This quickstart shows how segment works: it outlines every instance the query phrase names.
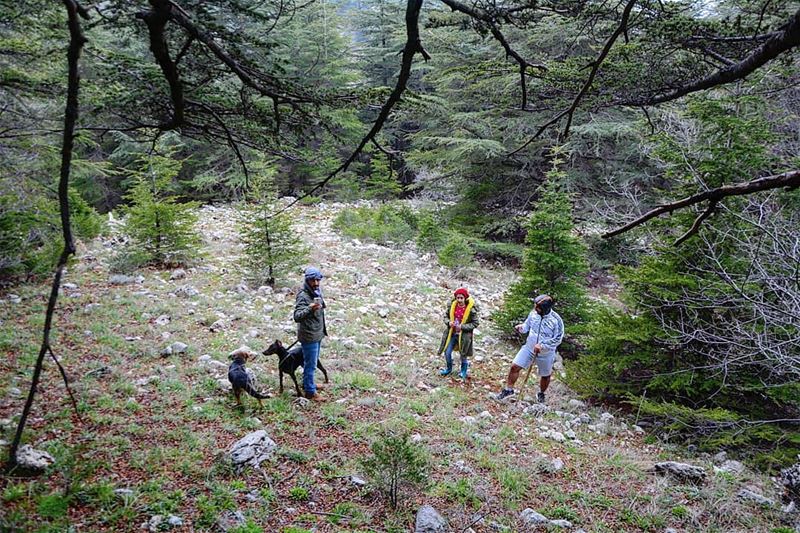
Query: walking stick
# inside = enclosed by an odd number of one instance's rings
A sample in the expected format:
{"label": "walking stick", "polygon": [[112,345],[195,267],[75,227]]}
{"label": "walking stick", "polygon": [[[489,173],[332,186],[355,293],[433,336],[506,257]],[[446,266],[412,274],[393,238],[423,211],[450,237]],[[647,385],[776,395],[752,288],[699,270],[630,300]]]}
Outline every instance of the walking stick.
{"label": "walking stick", "polygon": [[[532,369],[534,365],[535,361],[532,360],[528,368],[522,385],[520,388],[519,395],[520,401],[524,400],[524,390],[528,382]],[[537,335],[535,344],[539,344],[540,335],[543,319],[540,315],[540,323],[537,331]],[[534,352],[534,359],[536,355]]]}

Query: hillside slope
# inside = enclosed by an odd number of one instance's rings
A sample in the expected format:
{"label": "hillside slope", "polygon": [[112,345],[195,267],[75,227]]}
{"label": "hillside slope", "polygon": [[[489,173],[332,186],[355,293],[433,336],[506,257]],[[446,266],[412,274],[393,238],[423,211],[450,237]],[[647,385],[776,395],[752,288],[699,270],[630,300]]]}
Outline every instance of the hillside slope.
{"label": "hillside slope", "polygon": [[[778,503],[760,505],[736,495],[743,489],[778,500],[775,482],[722,457],[685,457],[634,426],[623,414],[584,405],[556,377],[546,407],[520,401],[506,404],[492,402],[518,346],[503,341],[486,318],[499,304],[514,272],[475,264],[460,278],[409,248],[395,249],[343,239],[330,224],[340,208],[337,204],[297,208],[297,226],[312,247],[312,262],[326,273],[323,281],[330,337],[323,343],[322,359],[332,378],[322,404],[297,403],[290,380],[283,395],[277,395],[277,358],[259,356],[249,364],[263,388],[275,395],[260,406],[251,397],[242,412],[225,389],[228,353],[243,343],[260,352],[273,340],[294,341],[293,287],[300,282],[300,272],[274,289],[246,287],[234,267],[239,250],[231,207],[204,207],[199,217],[207,249],[198,265],[184,272],[144,271],[139,278],[110,277],[107,266],[114,239],[97,240],[81,250],[79,260],[68,272],[59,304],[53,345],[74,382],[84,420],[81,424],[71,409],[54,365],[48,363],[27,435],[36,448],[53,454],[56,463],[45,476],[31,478],[3,477],[1,530],[66,531],[208,531],[223,528],[229,521],[245,520],[239,531],[413,531],[417,509],[431,504],[448,522],[447,531],[534,531],[536,528],[568,527],[566,521],[537,526],[534,510],[552,520],[568,521],[572,531],[772,531],[788,525]],[[18,286],[0,305],[0,434],[7,442],[13,433],[12,420],[21,411],[38,345],[47,286]],[[369,444],[387,428],[407,431],[431,458],[427,485],[406,492],[398,511],[392,511],[368,479],[365,486],[360,460],[369,455]],[[440,317],[454,289],[464,283],[480,303],[484,320],[476,336],[476,357],[467,383],[438,376]],[[261,468],[235,471],[224,458],[232,444],[255,430],[264,430],[278,446]],[[705,482],[692,484],[649,472],[656,461],[685,461],[707,469]]]}

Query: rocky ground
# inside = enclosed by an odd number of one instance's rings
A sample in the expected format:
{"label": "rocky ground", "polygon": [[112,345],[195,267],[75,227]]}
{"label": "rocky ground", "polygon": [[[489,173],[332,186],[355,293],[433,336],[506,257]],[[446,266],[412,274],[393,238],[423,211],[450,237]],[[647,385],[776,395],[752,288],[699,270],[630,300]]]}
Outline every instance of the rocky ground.
{"label": "rocky ground", "polygon": [[[409,245],[387,247],[345,239],[330,227],[340,205],[297,207],[297,228],[312,246],[311,262],[324,270],[329,337],[323,345],[322,359],[332,378],[319,405],[296,399],[290,380],[284,394],[277,394],[277,358],[258,355],[249,365],[263,390],[273,395],[261,404],[247,397],[244,411],[235,407],[226,377],[229,352],[243,344],[260,351],[276,338],[291,344],[295,329],[291,316],[299,270],[273,288],[246,286],[235,265],[239,249],[232,207],[201,208],[200,226],[206,245],[202,259],[192,268],[117,276],[109,274],[108,261],[119,242],[110,236],[86,245],[66,276],[57,313],[54,346],[72,380],[82,419],[74,415],[55,367],[48,365],[27,432],[31,455],[48,466],[45,475],[3,477],[0,530],[77,531],[393,531],[530,531],[561,528],[572,531],[800,531],[793,508],[781,505],[778,483],[725,456],[696,456],[649,435],[627,414],[582,402],[563,383],[561,366],[544,406],[523,400],[500,404],[489,398],[499,387],[517,347],[485,320],[475,336],[475,356],[469,381],[438,377],[440,320],[453,289],[465,284],[477,299],[484,318],[497,308],[514,272],[477,264],[456,275]],[[11,440],[14,418],[21,411],[39,341],[47,286],[25,285],[2,297],[0,333],[0,439]],[[370,444],[388,430],[407,433],[429,458],[427,483],[402,491],[399,509],[393,511],[362,469],[361,459],[370,456]]]}

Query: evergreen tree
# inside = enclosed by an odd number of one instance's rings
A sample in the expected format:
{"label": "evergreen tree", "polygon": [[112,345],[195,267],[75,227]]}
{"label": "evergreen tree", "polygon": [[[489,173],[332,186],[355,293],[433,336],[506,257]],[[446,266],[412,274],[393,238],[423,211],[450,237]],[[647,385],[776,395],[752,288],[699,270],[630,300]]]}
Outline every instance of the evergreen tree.
{"label": "evergreen tree", "polygon": [[196,256],[200,240],[195,231],[194,226],[197,220],[194,210],[197,206],[196,202],[178,203],[176,197],[171,195],[174,180],[180,171],[183,162],[166,155],[153,155],[141,159],[141,168],[132,174],[135,183],[125,198],[131,202],[124,210],[126,217],[124,231],[131,239],[127,249],[122,254],[138,258],[134,263],[165,265],[182,264]]}
{"label": "evergreen tree", "polygon": [[[585,394],[625,399],[636,404],[640,415],[662,420],[670,430],[690,438],[708,450],[745,443],[760,451],[757,457],[765,466],[791,462],[800,449],[800,433],[788,427],[765,425],[759,421],[794,417],[800,407],[800,346],[797,307],[800,289],[797,278],[799,235],[784,229],[799,226],[795,192],[726,200],[693,236],[676,248],[671,240],[685,233],[699,213],[683,212],[658,221],[659,233],[670,239],[653,244],[654,252],[634,266],[617,269],[627,310],[603,310],[592,325],[586,355],[567,368],[572,387]],[[651,151],[676,184],[670,194],[680,198],[698,182],[718,186],[736,182],[769,169],[776,161],[769,148],[772,135],[760,99],[741,98],[692,101],[674,132],[657,135]],[[684,133],[690,128],[695,134],[687,138]]]}
{"label": "evergreen tree", "polygon": [[558,313],[564,318],[567,331],[585,320],[587,316],[585,286],[585,278],[588,268],[585,246],[574,233],[573,209],[570,195],[562,190],[560,183],[565,174],[556,168],[561,162],[556,159],[544,185],[538,202],[528,221],[525,251],[520,279],[510,287],[506,294],[503,309],[494,316],[504,331],[510,331],[514,324],[521,322],[533,308],[532,300],[536,295],[546,293],[554,298]]}
{"label": "evergreen tree", "polygon": [[246,275],[254,283],[265,283],[270,286],[274,286],[276,278],[289,272],[295,267],[303,263],[308,254],[308,247],[304,245],[292,226],[291,211],[278,212],[280,208],[273,189],[275,167],[268,164],[260,167],[262,172],[255,176],[251,196],[255,202],[244,207],[240,216],[240,237],[244,245],[243,255],[240,264]]}

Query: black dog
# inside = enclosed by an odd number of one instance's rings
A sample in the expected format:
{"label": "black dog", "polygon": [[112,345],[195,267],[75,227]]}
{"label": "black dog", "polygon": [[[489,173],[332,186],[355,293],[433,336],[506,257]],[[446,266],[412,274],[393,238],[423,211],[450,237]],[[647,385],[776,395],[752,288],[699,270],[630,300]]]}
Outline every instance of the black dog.
{"label": "black dog", "polygon": [[239,348],[230,354],[230,358],[234,361],[229,365],[228,375],[238,406],[242,407],[241,396],[242,391],[246,392],[250,395],[258,400],[261,406],[261,400],[271,396],[260,392],[255,389],[251,375],[247,371],[245,366],[250,356],[256,354],[244,348]]}
{"label": "black dog", "polygon": [[[303,395],[298,384],[295,374],[295,370],[303,365],[304,361],[302,349],[299,345],[291,349],[284,347],[280,341],[276,340],[262,353],[265,355],[277,354],[279,358],[279,392],[283,393],[283,374],[288,374],[292,379],[295,385],[298,397]],[[325,383],[329,383],[328,374],[318,358],[317,367],[324,375]]]}

